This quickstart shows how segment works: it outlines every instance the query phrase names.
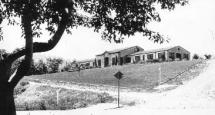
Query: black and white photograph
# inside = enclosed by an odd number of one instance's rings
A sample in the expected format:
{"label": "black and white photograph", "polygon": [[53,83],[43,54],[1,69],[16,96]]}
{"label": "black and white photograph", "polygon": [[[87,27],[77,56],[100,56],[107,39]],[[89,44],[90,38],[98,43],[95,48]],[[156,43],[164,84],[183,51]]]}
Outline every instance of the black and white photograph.
{"label": "black and white photograph", "polygon": [[215,0],[0,0],[0,115],[215,115],[215,11]]}

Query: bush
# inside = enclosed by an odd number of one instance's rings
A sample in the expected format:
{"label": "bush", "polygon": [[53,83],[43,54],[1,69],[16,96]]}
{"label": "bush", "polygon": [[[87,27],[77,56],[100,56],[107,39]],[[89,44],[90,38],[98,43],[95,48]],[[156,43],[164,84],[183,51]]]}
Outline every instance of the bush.
{"label": "bush", "polygon": [[205,55],[205,59],[211,59],[212,55],[210,54],[205,54],[204,57]]}
{"label": "bush", "polygon": [[14,90],[14,95],[16,96],[21,94],[26,91],[27,87],[28,89],[29,82],[22,82],[18,84]]}
{"label": "bush", "polygon": [[62,67],[61,72],[65,72],[66,71],[67,72],[71,70],[73,66],[73,63],[69,62],[66,62],[65,66]]}
{"label": "bush", "polygon": [[194,54],[193,57],[193,59],[199,59],[200,58],[198,54]]}
{"label": "bush", "polygon": [[54,73],[59,72],[59,66],[63,63],[63,59],[59,58],[47,58],[48,74],[49,73]]}
{"label": "bush", "polygon": [[25,86],[29,84],[29,82],[28,81],[24,81],[20,83],[21,86]]}

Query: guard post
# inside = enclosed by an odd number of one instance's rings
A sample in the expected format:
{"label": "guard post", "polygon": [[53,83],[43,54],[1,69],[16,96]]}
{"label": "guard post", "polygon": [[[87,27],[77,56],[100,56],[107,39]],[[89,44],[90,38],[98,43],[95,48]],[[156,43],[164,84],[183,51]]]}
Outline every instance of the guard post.
{"label": "guard post", "polygon": [[120,106],[119,107],[120,96],[120,80],[123,76],[123,73],[119,71],[113,75],[117,78],[118,82],[118,109]]}

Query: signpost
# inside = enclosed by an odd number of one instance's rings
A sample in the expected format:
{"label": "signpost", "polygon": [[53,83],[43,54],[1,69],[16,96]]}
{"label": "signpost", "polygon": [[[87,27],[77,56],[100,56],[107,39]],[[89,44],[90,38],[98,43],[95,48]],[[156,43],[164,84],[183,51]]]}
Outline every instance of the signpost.
{"label": "signpost", "polygon": [[120,106],[119,107],[120,96],[120,78],[121,80],[123,76],[123,72],[122,74],[119,70],[118,72],[113,75],[118,79],[118,109]]}
{"label": "signpost", "polygon": [[159,75],[158,84],[159,86],[161,83],[161,66],[160,64],[158,70],[159,70],[159,74],[158,77]]}

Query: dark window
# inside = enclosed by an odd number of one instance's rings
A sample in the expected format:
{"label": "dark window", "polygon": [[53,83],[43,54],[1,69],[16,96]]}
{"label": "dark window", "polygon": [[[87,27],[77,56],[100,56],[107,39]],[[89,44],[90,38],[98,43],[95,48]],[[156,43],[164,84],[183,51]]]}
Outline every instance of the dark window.
{"label": "dark window", "polygon": [[135,56],[135,62],[139,62],[140,60],[140,56]]}
{"label": "dark window", "polygon": [[169,59],[170,57],[173,61],[175,58],[175,53],[171,52],[169,54]]}
{"label": "dark window", "polygon": [[148,54],[147,57],[148,60],[152,60],[153,58],[153,54]]}
{"label": "dark window", "polygon": [[104,65],[105,67],[109,66],[109,59],[110,58],[106,57],[104,59]]}
{"label": "dark window", "polygon": [[112,58],[112,65],[117,65],[117,61],[116,58]]}
{"label": "dark window", "polygon": [[126,63],[131,63],[131,58],[130,57],[126,57]]}
{"label": "dark window", "polygon": [[143,61],[145,61],[145,55],[142,56]]}
{"label": "dark window", "polygon": [[165,59],[165,53],[164,52],[162,53],[158,53],[158,58],[160,61],[164,61]]}
{"label": "dark window", "polygon": [[188,54],[185,54],[184,53],[183,58],[188,60],[189,58]]}
{"label": "dark window", "polygon": [[98,66],[101,67],[101,60],[98,60]]}
{"label": "dark window", "polygon": [[181,61],[182,58],[180,53],[176,53],[176,58],[180,59]]}

